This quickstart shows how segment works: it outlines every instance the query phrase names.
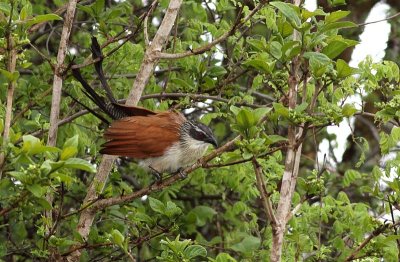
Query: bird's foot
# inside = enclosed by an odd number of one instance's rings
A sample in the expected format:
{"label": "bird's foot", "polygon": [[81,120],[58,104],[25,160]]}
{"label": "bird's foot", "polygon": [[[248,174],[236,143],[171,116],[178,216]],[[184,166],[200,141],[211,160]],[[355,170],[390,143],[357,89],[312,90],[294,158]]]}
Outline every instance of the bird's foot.
{"label": "bird's foot", "polygon": [[179,168],[177,172],[177,173],[181,179],[185,179],[187,176],[187,174],[184,170],[184,168]]}
{"label": "bird's foot", "polygon": [[162,174],[152,167],[150,165],[149,167],[151,171],[151,174],[155,177],[155,181],[151,184],[153,185],[154,184],[160,184],[162,181]]}

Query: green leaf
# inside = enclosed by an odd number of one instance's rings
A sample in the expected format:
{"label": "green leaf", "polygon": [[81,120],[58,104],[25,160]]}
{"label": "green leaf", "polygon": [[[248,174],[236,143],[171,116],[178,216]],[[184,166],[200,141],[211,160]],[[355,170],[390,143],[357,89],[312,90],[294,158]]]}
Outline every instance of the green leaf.
{"label": "green leaf", "polygon": [[315,77],[320,77],[326,72],[327,66],[331,63],[331,59],[329,57],[322,53],[316,52],[306,52],[305,54],[304,52],[304,57],[309,59],[309,62],[311,69],[312,72]]}
{"label": "green leaf", "polygon": [[339,58],[336,62],[336,64],[337,76],[340,78],[344,78],[351,75],[355,73],[356,69],[353,68],[348,65],[344,60],[340,59]]}
{"label": "green leaf", "polygon": [[257,124],[257,120],[254,115],[250,110],[246,108],[242,108],[236,117],[236,121],[239,128],[243,131]]}
{"label": "green leaf", "polygon": [[46,14],[44,15],[40,15],[36,16],[33,18],[27,21],[26,24],[28,26],[32,26],[32,25],[44,22],[56,20],[61,20],[63,19],[59,16],[55,14]]}
{"label": "green leaf", "polygon": [[7,15],[5,16],[9,16],[11,9],[11,5],[8,3],[4,2],[0,2],[0,11],[4,12]]}
{"label": "green leaf", "polygon": [[78,151],[76,147],[67,147],[63,149],[61,153],[60,159],[62,160],[66,160],[70,158],[75,156],[76,155]]}
{"label": "green leaf", "polygon": [[400,127],[396,127],[396,126],[392,128],[391,133],[390,135],[394,143],[396,143],[400,141]]}
{"label": "green leaf", "polygon": [[324,54],[317,52],[305,52],[304,55],[304,57],[310,59],[308,60],[313,60],[318,62],[319,63],[323,65],[325,65],[331,62],[331,59],[327,56]]}
{"label": "green leaf", "polygon": [[270,74],[275,66],[275,61],[268,61],[270,60],[267,53],[259,53],[255,56],[253,56],[245,61],[243,64],[244,65],[255,68],[256,69],[262,72],[262,73]]}
{"label": "green leaf", "polygon": [[33,184],[31,185],[27,185],[26,187],[34,196],[39,198],[43,196],[46,192],[47,191],[46,187],[41,186],[37,184]]}
{"label": "green leaf", "polygon": [[2,69],[0,69],[1,74],[9,81],[7,82],[14,82],[18,79],[20,75],[18,71],[16,71],[12,73],[6,70]]}
{"label": "green leaf", "polygon": [[279,135],[270,135],[266,137],[268,138],[267,139],[266,143],[268,144],[272,144],[282,141],[287,141],[287,138]]}
{"label": "green leaf", "polygon": [[235,262],[238,261],[233,258],[233,257],[226,253],[219,253],[216,258],[215,261],[216,262]]}
{"label": "green leaf", "polygon": [[61,160],[65,160],[75,156],[76,155],[78,151],[78,147],[79,137],[80,136],[76,135],[66,140],[66,142],[64,144],[63,149],[60,156]]}
{"label": "green leaf", "polygon": [[208,71],[209,76],[212,77],[218,77],[226,74],[227,72],[227,70],[223,67],[219,66],[215,66],[213,67],[209,70]]}
{"label": "green leaf", "polygon": [[265,107],[266,108],[258,108],[253,111],[253,113],[257,122],[259,122],[261,119],[262,118],[269,113],[272,109],[273,108],[269,108]]}
{"label": "green leaf", "polygon": [[[323,53],[332,59],[338,56],[347,48],[351,46],[352,46],[352,44],[342,40],[337,40],[329,42],[329,44],[322,49],[322,53]],[[354,46],[357,42],[353,44]]]}
{"label": "green leaf", "polygon": [[289,116],[289,109],[283,105],[279,103],[275,103],[274,101],[273,106],[273,107],[276,113],[281,116],[285,118],[288,118]]}
{"label": "green leaf", "polygon": [[61,151],[59,149],[54,147],[44,146],[41,141],[37,138],[31,135],[27,135],[23,136],[23,142],[22,151],[28,154],[29,155],[33,155],[45,152],[57,152]]}
{"label": "green leaf", "polygon": [[190,259],[201,256],[202,257],[206,257],[207,255],[207,251],[203,246],[197,245],[190,245],[192,246],[188,246],[184,251],[184,253],[185,257]]}
{"label": "green leaf", "polygon": [[302,9],[302,16],[304,20],[308,20],[306,19],[316,16],[325,16],[327,15],[323,10],[319,9],[313,10],[315,11],[310,11],[306,9]]}
{"label": "green leaf", "polygon": [[331,23],[339,20],[347,16],[352,12],[348,11],[344,11],[340,10],[331,13],[325,17],[325,21],[328,23]]}
{"label": "green leaf", "polygon": [[240,242],[231,246],[231,249],[243,253],[250,253],[258,249],[261,243],[261,241],[259,238],[249,235],[248,235]]}
{"label": "green leaf", "polygon": [[93,173],[96,172],[96,168],[91,164],[85,160],[77,158],[69,158],[69,159],[65,161],[64,167],[69,168],[79,169],[82,170]]}
{"label": "green leaf", "polygon": [[30,15],[31,17],[32,11],[32,7],[29,2],[25,5],[24,5],[20,12],[20,20],[26,20]]}
{"label": "green leaf", "polygon": [[183,89],[186,90],[192,90],[193,88],[189,83],[182,79],[178,78],[173,78],[172,77],[171,82],[177,85]]}
{"label": "green leaf", "polygon": [[318,32],[318,34],[321,34],[331,30],[335,30],[345,28],[350,28],[357,27],[357,24],[354,23],[349,21],[343,21],[341,22],[336,22],[328,24],[326,24],[320,27],[320,29]]}
{"label": "green leaf", "polygon": [[149,202],[151,209],[155,211],[156,212],[163,214],[165,213],[165,209],[166,209],[165,205],[159,200],[151,197],[149,197]]}
{"label": "green leaf", "polygon": [[291,4],[283,2],[279,2],[273,1],[275,2],[270,2],[270,6],[271,5],[277,8],[295,27],[299,27],[301,25],[301,21],[297,7]]}
{"label": "green leaf", "polygon": [[346,171],[343,178],[343,186],[347,187],[352,183],[357,180],[361,178],[361,174],[357,171],[352,169],[350,169]]}
{"label": "green leaf", "polygon": [[357,112],[357,110],[353,105],[349,104],[345,104],[342,109],[342,113],[345,117],[349,117],[353,115]]}
{"label": "green leaf", "polygon": [[112,242],[119,246],[119,247],[123,247],[124,245],[125,238],[122,234],[121,232],[116,229],[113,229],[111,233],[112,238]]}
{"label": "green leaf", "polygon": [[193,209],[190,211],[192,212],[196,215],[197,219],[196,224],[198,226],[203,226],[209,221],[211,221],[212,217],[218,213],[212,208],[207,206],[205,206],[199,205],[201,206],[197,206]]}
{"label": "green leaf", "polygon": [[102,12],[105,6],[105,0],[96,0],[94,4],[93,5],[93,9],[96,15],[99,16]]}
{"label": "green leaf", "polygon": [[79,135],[76,135],[66,140],[63,146],[63,148],[70,147],[78,147],[79,143]]}
{"label": "green leaf", "polygon": [[177,215],[181,214],[182,211],[181,210],[176,204],[170,201],[168,201],[164,212],[166,216],[171,217],[177,216]]}
{"label": "green leaf", "polygon": [[5,242],[1,243],[0,244],[0,257],[5,257],[7,253],[7,247]]}

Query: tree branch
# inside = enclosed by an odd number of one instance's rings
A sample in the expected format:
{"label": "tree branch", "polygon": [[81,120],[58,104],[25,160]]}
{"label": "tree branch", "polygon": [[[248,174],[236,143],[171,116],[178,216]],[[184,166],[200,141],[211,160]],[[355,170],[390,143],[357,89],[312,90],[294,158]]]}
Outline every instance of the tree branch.
{"label": "tree branch", "polygon": [[252,162],[256,177],[256,182],[260,195],[266,216],[270,222],[273,228],[277,223],[277,220],[275,216],[275,212],[272,205],[271,201],[269,197],[270,194],[267,191],[266,187],[262,173],[262,170],[260,165],[257,161],[255,157],[252,157]]}
{"label": "tree branch", "polygon": [[[181,179],[181,175],[179,172],[162,181],[162,183],[156,183],[135,192],[127,195],[98,200],[89,208],[90,212],[94,213],[107,207],[114,205],[122,204],[152,193],[153,192],[161,190],[173,184]],[[183,173],[188,174],[199,168],[203,166],[211,160],[216,157],[229,150],[234,146],[236,141],[240,139],[240,136],[238,136],[228,142],[221,147],[215,150],[208,155],[202,158],[197,162],[191,166],[183,170]]]}
{"label": "tree branch", "polygon": [[[16,85],[16,80],[9,80],[7,91],[6,104],[6,108],[4,124],[3,137],[2,150],[0,153],[0,178],[1,180],[3,167],[5,163],[5,151],[8,143],[11,124],[12,115],[13,101],[14,92]],[[7,61],[7,70],[10,74],[14,74],[16,66],[17,55],[17,51],[13,37],[12,30],[12,14],[10,16],[9,21],[6,27],[6,41],[8,58]],[[14,2],[11,2],[11,14],[13,13],[14,6]]]}
{"label": "tree branch", "polygon": [[[136,105],[140,99],[143,91],[154,71],[155,66],[158,60],[155,56],[155,53],[160,52],[167,41],[167,40],[177,16],[180,7],[182,3],[182,0],[171,0],[167,9],[163,20],[150,46],[147,47],[141,66],[127,100],[126,104],[131,105]],[[98,187],[102,193],[104,187],[113,163],[116,158],[115,156],[104,155],[99,167],[98,171],[93,180],[89,188],[83,204],[90,203],[93,199],[97,199],[99,194]],[[82,211],[77,227],[77,231],[85,240],[90,232],[90,229],[94,219],[95,213],[92,209],[86,209]],[[73,252],[67,257],[67,261],[79,261],[81,252],[78,250]]]}
{"label": "tree branch", "polygon": [[[50,117],[50,125],[47,144],[49,146],[56,146],[58,127],[58,122],[60,107],[61,100],[63,79],[64,71],[64,63],[67,51],[68,46],[68,42],[70,35],[74,18],[77,2],[77,0],[70,0],[68,4],[63,26],[59,47],[57,57],[57,62],[54,71],[54,75],[52,93],[52,97]],[[52,212],[50,209],[49,211],[45,211],[45,218],[49,221],[46,227],[46,238],[48,239],[52,231],[51,229],[53,225]],[[54,198],[52,191],[46,195],[46,199],[52,206]]]}
{"label": "tree branch", "polygon": [[157,55],[157,58],[162,59],[177,59],[199,54],[201,54],[209,50],[213,47],[220,43],[236,32],[236,29],[243,25],[261,9],[268,1],[261,1],[246,17],[241,20],[240,19],[240,13],[237,20],[230,30],[225,33],[211,42],[203,46],[186,52],[173,54],[171,53],[163,53],[159,52]]}

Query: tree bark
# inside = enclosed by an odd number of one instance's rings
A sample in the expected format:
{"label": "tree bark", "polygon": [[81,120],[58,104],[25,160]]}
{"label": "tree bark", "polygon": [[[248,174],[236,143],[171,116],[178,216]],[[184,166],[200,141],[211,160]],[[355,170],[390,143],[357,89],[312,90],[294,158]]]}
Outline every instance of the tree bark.
{"label": "tree bark", "polygon": [[[151,76],[158,61],[157,54],[160,53],[163,47],[166,43],[169,35],[175,22],[178,12],[182,3],[182,0],[171,0],[165,14],[164,18],[151,43],[147,48],[144,56],[142,64],[136,77],[126,103],[130,105],[136,105],[140,99],[142,93]],[[87,205],[98,198],[98,193],[97,191],[99,184],[102,192],[113,163],[116,157],[114,156],[105,155],[103,158],[97,173],[90,186],[84,201],[83,206]],[[94,218],[95,214],[91,209],[85,209],[81,213],[77,228],[77,230],[84,240],[86,239],[90,231]],[[81,253],[78,249],[70,254],[67,258],[68,261],[79,261]]]}
{"label": "tree bark", "polygon": [[[60,107],[61,100],[63,79],[64,71],[64,63],[68,47],[68,43],[73,23],[77,2],[76,0],[69,1],[64,21],[57,57],[57,62],[54,71],[54,75],[52,93],[52,97],[50,117],[50,125],[47,144],[49,146],[56,146],[57,138],[58,127]],[[49,238],[52,233],[53,223],[52,210],[48,210],[50,211],[45,211],[45,216],[48,222],[46,229],[46,238]],[[54,196],[52,192],[48,192],[46,196],[46,200],[52,205],[53,205]],[[50,259],[53,260],[57,260],[57,259],[53,251],[51,251]]]}
{"label": "tree bark", "polygon": [[[10,81],[8,85],[6,101],[6,109],[4,125],[3,136],[2,150],[0,153],[0,178],[1,180],[3,167],[5,162],[5,151],[8,143],[10,130],[11,126],[12,113],[13,103],[13,97],[16,84],[16,81]],[[7,43],[8,58],[7,65],[7,69],[9,73],[14,74],[16,66],[17,52],[14,41],[11,31],[11,23],[10,23],[6,33]]]}

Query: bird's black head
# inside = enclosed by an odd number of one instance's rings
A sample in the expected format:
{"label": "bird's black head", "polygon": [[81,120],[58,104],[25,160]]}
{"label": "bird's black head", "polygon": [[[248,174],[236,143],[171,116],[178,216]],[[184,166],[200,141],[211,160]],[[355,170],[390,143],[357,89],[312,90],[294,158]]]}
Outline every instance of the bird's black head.
{"label": "bird's black head", "polygon": [[202,141],[206,143],[212,144],[215,147],[219,146],[218,145],[213,133],[209,127],[201,123],[190,121],[190,126],[188,130],[189,136],[197,140]]}

